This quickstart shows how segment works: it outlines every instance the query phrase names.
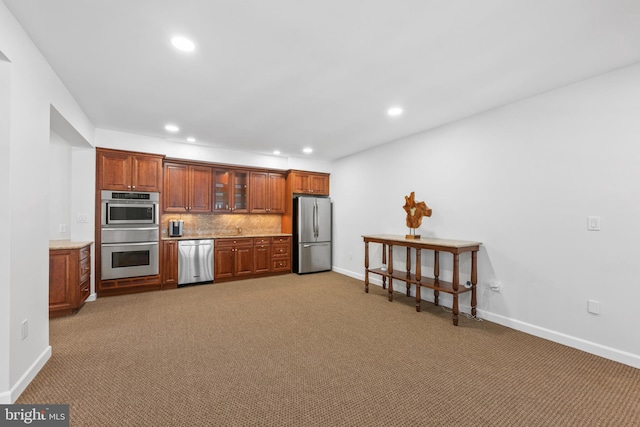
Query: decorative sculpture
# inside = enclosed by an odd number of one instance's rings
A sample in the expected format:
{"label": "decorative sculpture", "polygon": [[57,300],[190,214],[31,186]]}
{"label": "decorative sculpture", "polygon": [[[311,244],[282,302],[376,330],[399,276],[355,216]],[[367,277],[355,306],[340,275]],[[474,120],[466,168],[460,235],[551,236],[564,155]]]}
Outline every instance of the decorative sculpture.
{"label": "decorative sculpture", "polygon": [[404,236],[409,239],[420,239],[420,235],[415,235],[415,229],[421,226],[423,216],[431,217],[432,209],[427,206],[424,201],[418,202],[415,201],[415,196],[414,192],[411,192],[410,196],[405,196],[405,200],[406,202],[403,208],[407,213],[406,224],[410,229],[410,234]]}

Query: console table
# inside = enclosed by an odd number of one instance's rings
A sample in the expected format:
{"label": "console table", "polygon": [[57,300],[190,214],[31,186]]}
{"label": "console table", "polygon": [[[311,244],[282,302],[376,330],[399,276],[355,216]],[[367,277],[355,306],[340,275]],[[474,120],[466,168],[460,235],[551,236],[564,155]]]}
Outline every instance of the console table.
{"label": "console table", "polygon": [[[369,274],[373,273],[382,276],[383,288],[385,290],[387,278],[389,282],[388,291],[389,302],[393,300],[393,279],[406,282],[407,296],[410,296],[410,284],[416,284],[416,311],[420,312],[421,296],[421,287],[433,288],[434,294],[434,304],[438,306],[439,293],[444,292],[453,295],[453,325],[458,325],[458,316],[459,312],[458,303],[459,295],[471,291],[471,314],[476,317],[477,295],[476,291],[477,277],[477,253],[481,244],[480,242],[453,240],[430,238],[408,239],[400,235],[382,235],[362,235],[365,245],[365,293],[369,291]],[[451,282],[440,280],[439,273],[439,252],[447,252],[453,255],[453,276]],[[459,274],[460,254],[471,252],[471,269],[470,286],[460,285]],[[387,269],[381,268],[369,268],[369,243],[382,244],[382,262],[383,266],[388,263]],[[434,266],[433,277],[422,277],[421,266],[422,249],[434,251]],[[395,246],[406,247],[406,271],[395,270],[393,263],[393,251]],[[411,273],[411,248],[415,249],[415,273]]]}

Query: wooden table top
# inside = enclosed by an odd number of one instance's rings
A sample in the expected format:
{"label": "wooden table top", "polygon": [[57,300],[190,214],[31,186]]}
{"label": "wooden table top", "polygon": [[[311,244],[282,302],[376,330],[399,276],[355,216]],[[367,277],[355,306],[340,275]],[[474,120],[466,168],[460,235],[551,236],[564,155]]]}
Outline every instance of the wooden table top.
{"label": "wooden table top", "polygon": [[366,240],[371,241],[377,241],[383,243],[396,243],[405,246],[417,246],[433,248],[459,249],[478,250],[478,247],[482,244],[481,242],[458,240],[424,237],[419,238],[421,239],[411,239],[407,238],[403,235],[379,234],[374,235],[365,235],[361,236]]}

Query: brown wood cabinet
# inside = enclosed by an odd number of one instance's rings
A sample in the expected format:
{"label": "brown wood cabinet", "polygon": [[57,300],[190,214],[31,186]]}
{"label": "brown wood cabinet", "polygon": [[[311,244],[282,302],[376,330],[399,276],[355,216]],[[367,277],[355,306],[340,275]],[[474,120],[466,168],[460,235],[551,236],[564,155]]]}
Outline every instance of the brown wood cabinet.
{"label": "brown wood cabinet", "polygon": [[178,240],[164,240],[162,246],[162,277],[163,289],[168,289],[177,288],[178,282]]}
{"label": "brown wood cabinet", "polygon": [[260,238],[254,238],[254,273],[256,274],[267,273],[271,272],[271,247],[272,238],[268,237],[262,237]]}
{"label": "brown wood cabinet", "polygon": [[251,213],[267,213],[282,214],[285,210],[285,191],[286,179],[284,173],[264,172],[251,172],[250,178],[251,198]]}
{"label": "brown wood cabinet", "polygon": [[59,249],[50,249],[49,254],[49,317],[55,317],[71,314],[82,306],[90,293],[91,262],[90,249],[90,244],[79,248]]}
{"label": "brown wood cabinet", "polygon": [[222,279],[228,279],[252,275],[254,262],[253,251],[253,238],[226,238],[224,239],[216,239],[214,247],[214,281]]}
{"label": "brown wood cabinet", "polygon": [[291,272],[291,246],[292,238],[289,236],[279,236],[272,239],[272,249],[271,253],[272,257],[271,262],[271,272]]}
{"label": "brown wood cabinet", "polygon": [[115,150],[97,149],[97,174],[98,180],[97,185],[99,190],[135,191],[148,192],[160,192],[162,185],[162,162],[163,156],[137,153]]}
{"label": "brown wood cabinet", "polygon": [[321,195],[329,196],[329,174],[295,170],[291,170],[288,177],[290,182],[291,193]]}
{"label": "brown wood cabinet", "polygon": [[293,233],[293,197],[297,194],[308,194],[320,196],[329,196],[330,175],[325,173],[301,171],[299,170],[290,170],[287,176],[286,182],[285,201],[285,211],[282,217],[282,224],[281,229],[283,233]]}
{"label": "brown wood cabinet", "polygon": [[214,177],[214,198],[213,211],[216,213],[249,213],[249,172],[242,170],[214,169],[213,173]]}
{"label": "brown wood cabinet", "polygon": [[266,275],[287,273],[291,271],[291,236],[264,236],[266,237],[242,238],[224,238],[215,240],[214,269],[214,281],[225,281]]}
{"label": "brown wood cabinet", "polygon": [[206,166],[191,165],[176,163],[164,163],[163,211],[169,213],[204,213],[211,212],[212,178],[211,168]]}

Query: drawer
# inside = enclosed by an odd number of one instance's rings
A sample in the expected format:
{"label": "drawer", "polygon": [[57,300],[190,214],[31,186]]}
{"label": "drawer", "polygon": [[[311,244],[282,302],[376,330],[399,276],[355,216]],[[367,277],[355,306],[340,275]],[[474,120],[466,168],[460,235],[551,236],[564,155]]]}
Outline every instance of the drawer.
{"label": "drawer", "polygon": [[290,256],[290,245],[288,244],[273,244],[272,247],[272,257],[275,258],[289,258]]}
{"label": "drawer", "polygon": [[91,259],[90,257],[86,257],[80,260],[79,266],[80,282],[84,282],[84,281],[89,279],[91,272]]}
{"label": "drawer", "polygon": [[90,294],[90,280],[87,279],[87,280],[81,283],[80,286],[80,304],[81,304],[87,299]]}
{"label": "drawer", "polygon": [[281,259],[276,259],[272,260],[272,271],[275,272],[289,271],[291,270],[290,263],[290,259],[288,258],[285,258]]}
{"label": "drawer", "polygon": [[223,247],[246,246],[253,246],[253,238],[239,238],[235,239],[231,238],[224,238],[222,239],[215,239],[215,247]]}
{"label": "drawer", "polygon": [[291,236],[279,236],[277,237],[273,237],[273,242],[274,244],[279,243],[285,243],[289,244],[291,241]]}
{"label": "drawer", "polygon": [[272,242],[272,238],[270,237],[257,237],[255,238],[254,239],[254,245],[270,245]]}
{"label": "drawer", "polygon": [[90,245],[84,247],[79,250],[79,259],[82,260],[86,258],[90,255]]}

